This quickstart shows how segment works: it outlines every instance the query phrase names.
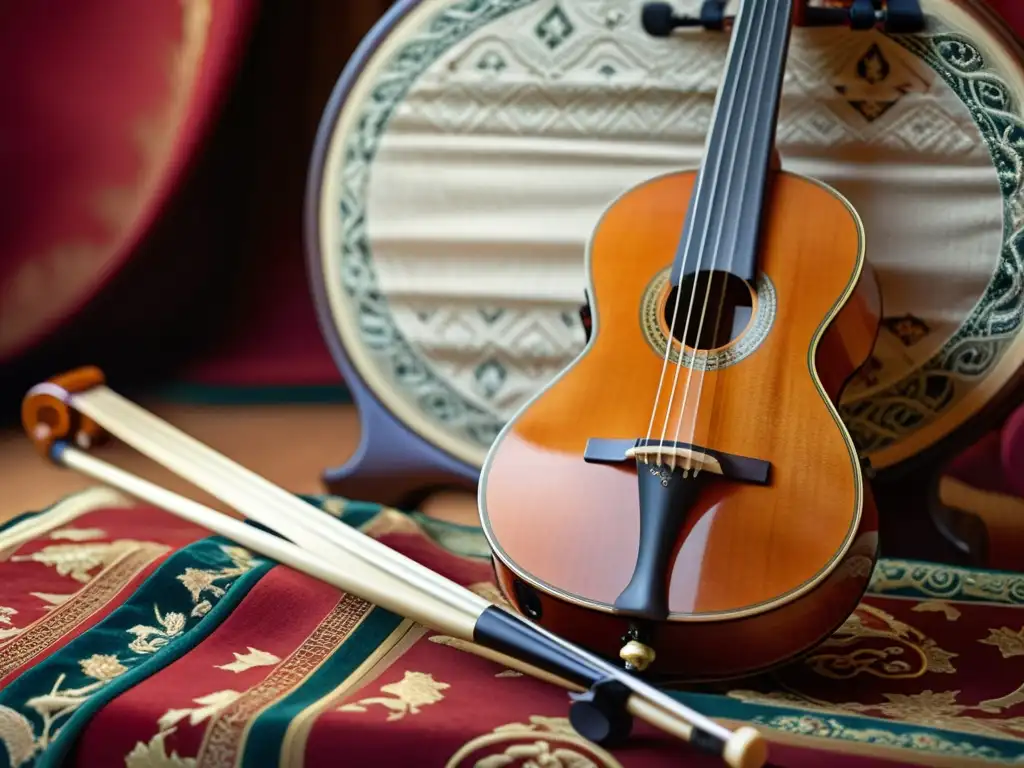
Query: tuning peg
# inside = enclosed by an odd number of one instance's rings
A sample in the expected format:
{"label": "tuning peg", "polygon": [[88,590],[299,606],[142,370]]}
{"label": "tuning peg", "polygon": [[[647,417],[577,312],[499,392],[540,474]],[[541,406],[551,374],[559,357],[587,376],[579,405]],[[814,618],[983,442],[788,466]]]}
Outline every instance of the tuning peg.
{"label": "tuning peg", "polygon": [[726,0],[705,0],[702,5],[699,18],[677,14],[671,4],[666,2],[650,2],[643,4],[641,20],[644,30],[653,37],[669,37],[676,28],[685,27],[703,26],[706,30],[720,30],[724,28]]}

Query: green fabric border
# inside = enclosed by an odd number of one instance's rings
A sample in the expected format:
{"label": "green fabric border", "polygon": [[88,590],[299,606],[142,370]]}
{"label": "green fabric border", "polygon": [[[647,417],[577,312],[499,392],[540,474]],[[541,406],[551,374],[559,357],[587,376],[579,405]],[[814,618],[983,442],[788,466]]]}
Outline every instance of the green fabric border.
{"label": "green fabric border", "polygon": [[[94,654],[113,655],[128,670],[84,694],[78,707],[55,715],[52,731],[59,730],[48,747],[20,765],[40,768],[60,765],[95,712],[122,693],[189,652],[214,631],[276,562],[255,555],[249,571],[217,585],[225,590],[223,595],[202,594],[213,605],[205,615],[192,616],[193,602],[178,578],[187,568],[216,569],[231,567],[233,561],[221,547],[235,545],[219,536],[197,541],[175,552],[124,603],[100,623],[13,681],[0,695],[6,721],[21,719],[37,736],[43,724],[40,714],[26,705],[29,699],[48,694],[62,674],[62,692],[95,686],[98,681],[85,675],[78,662]],[[710,716],[746,721],[775,730],[820,738],[823,750],[831,743],[853,742],[930,753],[1003,761],[1024,760],[1024,743],[858,715],[820,713],[795,707],[754,704],[717,694],[671,691],[670,695]],[[304,683],[279,702],[272,705],[253,722],[243,754],[244,766],[259,765],[259,756],[272,749],[279,753],[288,726],[296,715],[346,679],[401,624],[401,618],[377,607]],[[1024,604],[1024,575],[915,561],[880,559],[869,595]],[[490,557],[481,528],[433,519],[416,510],[406,513],[426,536],[454,555],[484,558]],[[372,523],[386,509],[383,505],[326,495],[299,495],[304,501],[358,529]],[[165,621],[169,612],[185,615],[185,626],[163,646],[146,655],[128,650],[132,626],[158,626],[152,607],[158,604]],[[38,512],[28,512],[6,523],[0,530],[49,511],[52,506]],[[11,757],[1,742],[0,755]]]}
{"label": "green fabric border", "polygon": [[212,385],[181,382],[160,388],[155,394],[162,400],[177,403],[195,405],[229,405],[233,406],[299,404],[353,404],[353,398],[348,388],[343,385],[271,386]]}
{"label": "green fabric border", "polygon": [[746,703],[723,695],[674,691],[665,692],[676,700],[708,717],[748,722],[777,731],[819,738],[821,749],[827,749],[829,743],[847,742],[906,749],[919,753],[928,753],[1007,762],[1020,762],[1024,757],[1024,743],[1009,737],[1003,739],[919,725],[881,718],[817,712],[807,709]]}
{"label": "green fabric border", "polygon": [[51,506],[39,511],[34,511],[24,512],[14,517],[2,524],[0,524],[0,534],[8,530],[18,524],[27,520],[41,516],[51,509],[54,505]]}
{"label": "green fabric border", "polygon": [[[9,724],[12,719],[20,720],[38,741],[45,726],[41,714],[28,703],[35,698],[54,695],[54,689],[58,684],[64,699],[51,706],[43,702],[36,704],[48,710],[52,721],[48,745],[29,759],[16,764],[4,743],[0,740],[0,755],[6,756],[8,764],[36,768],[58,767],[73,748],[78,736],[96,712],[116,697],[182,657],[213,632],[274,564],[254,556],[250,569],[230,581],[218,584],[224,594],[205,592],[201,596],[212,604],[206,615],[195,615],[188,590],[177,578],[189,568],[206,569],[224,569],[236,565],[221,546],[234,547],[234,543],[220,537],[210,537],[191,544],[174,553],[121,605],[99,623],[18,677],[0,692],[0,708]],[[128,647],[133,637],[132,628],[139,626],[159,626],[153,607],[158,605],[165,622],[173,612],[184,616],[184,626],[153,653],[136,652]],[[127,670],[105,682],[86,676],[78,662],[95,654],[113,656]]]}
{"label": "green fabric border", "polygon": [[335,649],[324,663],[297,688],[264,711],[251,722],[243,749],[242,768],[263,768],[271,763],[266,755],[278,755],[273,764],[281,763],[280,752],[289,726],[301,712],[328,694],[352,675],[402,623],[402,618],[376,606],[344,641]]}
{"label": "green fabric border", "polygon": [[869,595],[880,597],[897,597],[964,602],[977,602],[1000,603],[1010,605],[1024,605],[1024,573],[992,570],[914,560],[883,558],[876,565],[867,591]]}

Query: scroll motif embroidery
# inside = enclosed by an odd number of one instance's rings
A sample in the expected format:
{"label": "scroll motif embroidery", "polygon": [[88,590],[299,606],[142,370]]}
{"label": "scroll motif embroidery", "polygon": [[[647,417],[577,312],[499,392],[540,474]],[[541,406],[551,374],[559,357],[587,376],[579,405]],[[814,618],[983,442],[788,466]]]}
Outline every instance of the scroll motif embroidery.
{"label": "scroll motif embroidery", "polygon": [[420,713],[422,707],[438,703],[445,698],[441,691],[451,688],[449,684],[435,680],[431,674],[411,671],[406,671],[403,680],[380,687],[381,693],[390,694],[386,696],[364,698],[356,702],[339,707],[338,711],[349,712],[368,712],[367,707],[376,704],[390,710],[386,721],[390,722],[402,719],[407,715],[414,715]]}
{"label": "scroll motif embroidery", "polygon": [[1024,626],[1018,632],[1006,627],[1002,627],[998,629],[990,629],[989,637],[977,641],[983,644],[997,646],[1003,658],[1009,658],[1024,655]]}
{"label": "scroll motif embroidery", "polygon": [[[857,610],[831,638],[820,645],[817,651],[808,656],[805,663],[817,674],[834,679],[847,679],[863,674],[886,678],[917,678],[926,672],[954,674],[956,670],[951,661],[958,655],[939,647],[935,641],[916,629],[871,605],[862,604]],[[873,648],[863,641],[877,639],[887,641]],[[842,648],[853,648],[844,652],[837,652]]]}
{"label": "scroll motif embroidery", "polygon": [[606,750],[578,736],[566,718],[531,716],[529,723],[511,723],[497,727],[490,733],[480,736],[465,744],[446,764],[446,768],[502,768],[513,765],[540,766],[547,768],[623,768],[620,762]]}
{"label": "scroll motif embroidery", "polygon": [[879,595],[901,592],[909,592],[935,599],[981,600],[1014,605],[1024,605],[1024,574],[1006,574],[975,571],[957,567],[898,560],[882,560],[876,567],[869,588],[872,593]]}

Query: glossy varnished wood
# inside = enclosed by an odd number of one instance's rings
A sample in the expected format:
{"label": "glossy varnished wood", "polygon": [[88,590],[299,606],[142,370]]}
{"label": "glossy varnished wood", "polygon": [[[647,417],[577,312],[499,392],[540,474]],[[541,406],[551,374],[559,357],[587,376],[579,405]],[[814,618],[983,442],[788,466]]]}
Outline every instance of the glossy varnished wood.
{"label": "glossy varnished wood", "polygon": [[[810,180],[784,172],[772,180],[759,266],[775,286],[776,308],[771,330],[756,351],[732,366],[707,373],[697,395],[699,373],[692,379],[683,420],[678,421],[689,369],[681,368],[664,437],[772,462],[772,483],[766,487],[712,480],[685,524],[671,576],[670,608],[680,636],[658,650],[660,673],[690,677],[720,676],[734,672],[720,654],[700,653],[694,644],[749,640],[718,631],[725,626],[764,636],[766,659],[747,653],[746,667],[775,663],[826,635],[852,611],[866,583],[874,556],[876,521],[852,441],[829,403],[871,352],[879,321],[878,287],[864,270],[862,233],[857,216],[835,192]],[[582,457],[588,438],[635,438],[647,436],[664,360],[642,333],[639,308],[652,279],[672,262],[696,174],[682,173],[657,178],[632,190],[611,206],[597,226],[588,257],[594,326],[591,342],[577,361],[512,419],[489,453],[480,484],[481,519],[495,553],[499,580],[515,603],[514,578],[529,586],[543,598],[548,625],[577,641],[614,652],[626,623],[611,607],[629,580],[637,555],[639,524],[636,467],[587,464]],[[676,365],[670,363],[651,436],[661,437]]]}

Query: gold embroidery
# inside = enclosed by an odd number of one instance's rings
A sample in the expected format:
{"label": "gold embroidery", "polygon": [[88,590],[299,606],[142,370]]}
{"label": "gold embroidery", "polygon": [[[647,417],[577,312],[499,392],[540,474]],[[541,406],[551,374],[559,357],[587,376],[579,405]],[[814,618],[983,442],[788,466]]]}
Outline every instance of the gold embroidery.
{"label": "gold embroidery", "polygon": [[278,764],[282,766],[302,766],[306,759],[308,739],[315,724],[323,712],[334,708],[352,692],[369,685],[388,670],[429,632],[425,627],[407,619],[401,622],[372,652],[365,656],[360,664],[346,676],[339,680],[333,689],[310,703],[292,717],[282,740],[278,755]]}
{"label": "gold embroidery", "polygon": [[948,621],[955,621],[960,618],[962,612],[945,601],[939,600],[928,600],[920,603],[913,607],[911,611],[918,612],[942,612]]}
{"label": "gold embroidery", "polygon": [[206,768],[226,768],[239,764],[249,722],[272,703],[280,699],[284,692],[294,689],[336,649],[375,608],[354,595],[344,594],[325,618],[294,652],[270,671],[265,678],[253,686],[221,712],[208,727],[196,756],[200,764]]}
{"label": "gold embroidery", "polygon": [[[188,591],[195,605],[189,615],[200,618],[213,608],[208,600],[199,600],[206,591],[217,597],[223,596],[226,591],[215,582],[240,577],[255,565],[253,554],[241,547],[221,545],[220,548],[234,564],[217,570],[189,568],[176,577]],[[171,639],[183,632],[187,621],[185,614],[178,612],[172,612],[162,615],[158,606],[154,605],[153,609],[158,626],[148,625],[136,625],[126,631],[136,637],[128,646],[134,652],[144,654],[154,653]]]}
{"label": "gold embroidery", "polygon": [[0,647],[0,678],[36,656],[114,598],[126,584],[140,572],[169,549],[165,545],[148,544],[138,549],[127,552],[122,558],[101,572],[77,593],[74,598],[56,607],[44,617],[31,624],[18,636]]}
{"label": "gold embroidery", "polygon": [[5,561],[26,543],[44,536],[50,531],[60,526],[68,524],[82,516],[98,509],[120,509],[129,508],[136,505],[137,501],[107,487],[97,486],[77,493],[59,502],[46,511],[15,524],[0,532],[0,561]]}
{"label": "gold embroidery", "polygon": [[55,530],[49,534],[49,539],[60,540],[65,540],[78,542],[104,538],[107,534],[102,529],[94,528],[82,528],[68,527]]}
{"label": "gold embroidery", "polygon": [[[918,630],[874,606],[862,604],[837,632],[819,646],[819,651],[808,656],[805,662],[815,673],[833,679],[847,679],[863,674],[884,678],[916,678],[928,672],[952,674],[956,671],[950,660],[959,655],[946,651]],[[881,647],[868,647],[867,642],[875,639],[887,641]],[[851,646],[860,646],[842,653],[830,651]]]}
{"label": "gold embroidery", "polygon": [[147,625],[136,625],[125,631],[136,636],[129,644],[129,648],[136,653],[145,654],[154,653],[171,639],[179,634],[184,630],[186,623],[186,618],[183,613],[172,612],[165,615],[161,614],[158,606],[154,606],[154,613],[159,627]]}
{"label": "gold embroidery", "polygon": [[92,543],[80,543],[48,546],[30,554],[11,557],[12,562],[34,561],[55,568],[59,575],[68,576],[82,583],[87,583],[92,577],[89,573],[99,567],[107,567],[130,551],[147,545],[149,543],[132,540],[117,540],[112,542]]}
{"label": "gold embroidery", "polygon": [[955,702],[960,691],[933,692],[929,689],[915,694],[900,694],[884,693],[883,695],[888,701],[874,707],[889,718],[912,720],[916,722],[925,722],[957,715],[968,708]]}
{"label": "gold embroidery", "polygon": [[78,661],[83,673],[87,676],[97,680],[109,681],[128,670],[114,655],[94,654],[90,658]]}
{"label": "gold embroidery", "polygon": [[990,737],[1018,739],[1024,738],[1024,717],[1000,719],[974,716],[970,712],[997,714],[1001,703],[1005,701],[1011,707],[1020,691],[1003,698],[981,702],[976,705],[959,704],[956,700],[960,691],[935,692],[928,690],[915,694],[882,694],[887,701],[876,703],[846,702],[827,702],[802,693],[774,691],[767,693],[751,690],[732,690],[728,695],[746,703],[790,707],[826,715],[872,715],[876,712],[893,720],[909,722],[915,725]]}
{"label": "gold embroidery", "polygon": [[189,592],[194,603],[203,604],[199,601],[205,591],[216,597],[222,597],[226,591],[215,583],[227,579],[233,579],[249,571],[253,566],[254,562],[253,555],[245,549],[232,546],[221,546],[222,551],[231,559],[233,566],[216,570],[189,568],[176,578],[184,585]]}
{"label": "gold embroidery", "polygon": [[64,603],[71,598],[74,597],[74,593],[70,594],[59,594],[35,592],[29,594],[47,603],[44,610],[48,612],[53,610],[56,607]]}
{"label": "gold embroidery", "polygon": [[146,745],[138,741],[132,751],[125,756],[125,768],[196,768],[196,759],[188,757],[180,757],[176,751],[168,755],[166,749],[165,738],[177,729],[172,728],[166,731],[157,732]]}
{"label": "gold embroidery", "polygon": [[388,722],[402,719],[408,714],[414,715],[420,713],[420,708],[442,701],[444,697],[441,691],[451,688],[449,684],[434,680],[432,674],[406,671],[403,680],[382,686],[379,691],[390,695],[385,697],[371,697],[362,699],[357,702],[340,707],[338,711],[349,712],[366,712],[369,705],[378,704],[390,710],[387,718]]}
{"label": "gold embroidery", "polygon": [[[579,737],[569,723],[568,719],[532,716],[529,723],[511,723],[495,728],[492,732],[476,738],[464,745],[446,762],[446,768],[503,768],[514,764],[528,768],[623,768],[620,762],[610,753],[598,746]],[[484,755],[485,750],[492,753],[496,748],[503,751]]]}
{"label": "gold embroidery", "polygon": [[21,712],[0,705],[0,739],[7,750],[13,766],[18,766],[33,756],[36,752],[45,750],[59,731],[54,732],[54,724],[61,718],[74,712],[96,691],[127,670],[114,655],[96,654],[78,661],[84,675],[97,681],[78,688],[60,689],[67,676],[61,673],[48,694],[31,698],[25,704],[38,713],[42,721],[42,730],[37,737],[33,724]]}
{"label": "gold embroidery", "polygon": [[12,637],[21,633],[22,629],[14,626],[11,617],[17,615],[18,611],[12,607],[0,606],[0,625],[5,625],[7,628],[0,626],[0,641]]}
{"label": "gold embroidery", "polygon": [[1002,697],[981,701],[978,706],[982,711],[999,713],[1001,710],[1010,708],[1024,702],[1024,684],[1021,684],[1015,691]]}
{"label": "gold embroidery", "polygon": [[976,598],[991,602],[1013,604],[1024,604],[1024,574],[1004,574],[993,572],[976,571],[950,566],[898,560],[882,560],[877,564],[868,590],[877,595],[905,590],[912,590],[937,599]]}
{"label": "gold embroidery", "polygon": [[1002,658],[1010,658],[1016,656],[1024,655],[1024,626],[1020,631],[1015,631],[1007,627],[1002,627],[998,629],[989,629],[989,636],[977,642],[995,646],[1000,650]]}
{"label": "gold embroidery", "polygon": [[249,669],[261,666],[272,666],[277,664],[282,660],[273,654],[250,647],[248,647],[248,652],[243,654],[233,652],[235,661],[222,665],[215,665],[215,668],[237,673],[245,671]]}
{"label": "gold embroidery", "polygon": [[19,766],[30,759],[37,751],[34,731],[30,722],[24,715],[4,705],[0,705],[0,740],[7,752],[11,766]]}
{"label": "gold embroidery", "polygon": [[883,729],[870,727],[858,729],[848,727],[833,718],[824,718],[807,715],[790,716],[786,715],[763,721],[763,725],[780,731],[798,734],[805,737],[814,737],[832,740],[845,740],[880,746],[930,751],[944,755],[956,755],[983,758],[999,759],[1001,755],[997,750],[987,746],[976,746],[962,742],[955,742],[929,732],[894,733]]}
{"label": "gold embroidery", "polygon": [[167,710],[158,720],[158,728],[163,731],[175,726],[188,716],[190,725],[194,726],[215,715],[238,699],[242,694],[236,690],[227,689],[208,694],[191,700],[200,707]]}

